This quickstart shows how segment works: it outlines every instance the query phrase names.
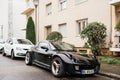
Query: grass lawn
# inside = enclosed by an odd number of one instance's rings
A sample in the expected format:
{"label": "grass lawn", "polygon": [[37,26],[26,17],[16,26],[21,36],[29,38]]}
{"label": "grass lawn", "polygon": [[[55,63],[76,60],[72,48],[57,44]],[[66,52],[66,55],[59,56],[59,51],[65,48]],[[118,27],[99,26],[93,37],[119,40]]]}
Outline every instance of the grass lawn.
{"label": "grass lawn", "polygon": [[102,56],[104,57],[99,57],[100,62],[104,62],[110,64],[120,63],[120,59],[115,58],[106,56]]}

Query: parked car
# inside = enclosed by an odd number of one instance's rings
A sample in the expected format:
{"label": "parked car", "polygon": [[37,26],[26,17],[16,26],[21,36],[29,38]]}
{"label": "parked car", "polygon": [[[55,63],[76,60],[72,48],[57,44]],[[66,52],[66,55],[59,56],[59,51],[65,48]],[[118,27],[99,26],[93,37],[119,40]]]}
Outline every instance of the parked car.
{"label": "parked car", "polygon": [[37,65],[51,70],[53,75],[57,77],[59,77],[63,76],[67,73],[68,74],[75,75],[73,74],[84,75],[93,75],[99,72],[100,67],[100,63],[99,62],[95,56],[96,55],[91,54],[87,54],[83,53],[85,54],[76,51],[74,46],[70,44],[63,42],[56,42],[46,41],[42,41],[38,43],[28,51],[27,51],[26,55],[25,60],[26,65],[36,64]]}
{"label": "parked car", "polygon": [[30,41],[26,39],[18,39],[14,38],[10,38],[5,42],[4,49],[2,55],[5,56],[6,55],[11,56],[12,60],[13,59],[16,57],[25,57],[27,50],[34,46],[31,41]]}
{"label": "parked car", "polygon": [[0,54],[2,52],[4,47],[5,41],[2,39],[0,39]]}

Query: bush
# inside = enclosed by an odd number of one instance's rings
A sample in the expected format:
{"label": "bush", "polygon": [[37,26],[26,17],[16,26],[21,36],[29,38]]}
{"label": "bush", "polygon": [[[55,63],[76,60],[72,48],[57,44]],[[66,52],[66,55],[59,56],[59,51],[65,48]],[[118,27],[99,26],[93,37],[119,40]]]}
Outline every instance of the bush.
{"label": "bush", "polygon": [[87,43],[89,46],[90,47],[91,47],[92,52],[97,55],[100,55],[101,51],[101,50],[105,45],[106,32],[106,28],[104,24],[96,22],[91,22],[93,23],[89,23],[86,27],[81,33],[81,38],[84,38],[82,39],[86,38],[87,39]]}
{"label": "bush", "polygon": [[26,30],[26,39],[29,39],[34,45],[36,41],[35,31],[35,27],[32,17],[29,17],[28,20]]}
{"label": "bush", "polygon": [[55,31],[53,32],[52,32],[48,35],[46,39],[48,40],[55,41],[62,41],[63,36],[62,35],[62,34],[56,31]]}

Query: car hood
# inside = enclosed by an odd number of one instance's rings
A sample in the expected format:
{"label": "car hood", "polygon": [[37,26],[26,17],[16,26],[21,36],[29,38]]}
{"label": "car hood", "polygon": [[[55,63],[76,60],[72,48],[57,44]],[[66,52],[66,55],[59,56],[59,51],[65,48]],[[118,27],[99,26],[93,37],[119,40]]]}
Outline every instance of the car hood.
{"label": "car hood", "polygon": [[29,49],[35,45],[31,45],[19,44],[15,44],[14,47],[17,47],[25,49]]}
{"label": "car hood", "polygon": [[72,52],[62,51],[64,52],[60,52],[60,53],[65,55],[70,59],[76,63],[81,63],[89,65],[88,64],[90,65],[96,63],[96,59],[94,55],[93,54],[89,54],[77,52]]}

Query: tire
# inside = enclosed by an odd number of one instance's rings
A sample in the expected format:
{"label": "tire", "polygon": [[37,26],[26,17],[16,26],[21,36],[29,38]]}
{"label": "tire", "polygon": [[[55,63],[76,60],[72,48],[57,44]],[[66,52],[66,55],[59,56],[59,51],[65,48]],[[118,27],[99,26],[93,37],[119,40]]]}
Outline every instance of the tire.
{"label": "tire", "polygon": [[62,60],[59,58],[57,57],[53,59],[51,66],[52,74],[56,77],[61,77],[65,75],[64,65]]}
{"label": "tire", "polygon": [[25,58],[25,64],[28,65],[32,65],[32,55],[28,52],[27,51]]}
{"label": "tire", "polygon": [[4,49],[3,47],[2,52],[2,56],[6,56]]}
{"label": "tire", "polygon": [[15,59],[14,50],[12,50],[11,53],[11,59],[15,60],[13,59]]}

